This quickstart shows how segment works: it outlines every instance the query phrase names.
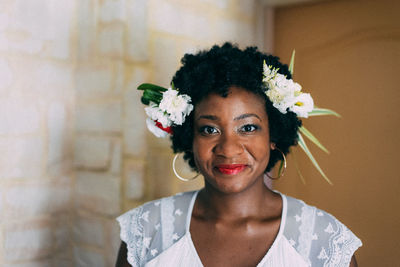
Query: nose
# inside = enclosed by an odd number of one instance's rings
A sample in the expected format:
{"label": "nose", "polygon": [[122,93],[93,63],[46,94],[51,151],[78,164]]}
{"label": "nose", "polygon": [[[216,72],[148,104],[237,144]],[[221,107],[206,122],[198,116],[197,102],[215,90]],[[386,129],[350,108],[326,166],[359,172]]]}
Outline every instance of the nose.
{"label": "nose", "polygon": [[219,139],[213,150],[213,151],[216,155],[221,156],[227,158],[232,158],[243,153],[244,149],[243,145],[240,141],[239,137],[233,134],[222,134]]}

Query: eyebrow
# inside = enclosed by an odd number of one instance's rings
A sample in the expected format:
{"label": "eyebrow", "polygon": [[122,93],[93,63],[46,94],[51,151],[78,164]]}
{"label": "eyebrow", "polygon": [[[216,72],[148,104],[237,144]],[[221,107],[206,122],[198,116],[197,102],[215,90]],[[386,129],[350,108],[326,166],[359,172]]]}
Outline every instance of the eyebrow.
{"label": "eyebrow", "polygon": [[202,119],[206,119],[214,121],[218,121],[219,120],[217,116],[211,115],[201,115],[196,119],[198,120]]}
{"label": "eyebrow", "polygon": [[245,113],[247,114],[243,114],[233,119],[235,120],[235,121],[244,119],[250,117],[255,117],[259,119],[261,121],[260,117],[258,115],[251,113]]}
{"label": "eyebrow", "polygon": [[[251,113],[247,113],[238,116],[234,118],[234,121],[236,121],[244,119],[250,117],[255,117],[259,119],[261,121],[260,117],[258,115]],[[198,120],[202,119],[206,119],[214,121],[218,121],[220,119],[217,116],[213,115],[201,115],[196,119]]]}

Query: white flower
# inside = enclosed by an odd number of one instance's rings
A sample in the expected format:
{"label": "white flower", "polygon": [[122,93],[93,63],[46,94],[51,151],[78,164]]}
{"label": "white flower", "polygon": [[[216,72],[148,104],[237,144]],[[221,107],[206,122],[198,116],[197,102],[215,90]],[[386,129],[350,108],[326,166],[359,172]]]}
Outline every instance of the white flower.
{"label": "white flower", "polygon": [[288,109],[293,112],[297,114],[298,117],[302,117],[307,118],[309,112],[313,110],[314,105],[310,94],[302,93],[301,90],[302,89],[301,85],[295,82],[291,79],[287,79],[287,77],[279,73],[277,73],[278,69],[272,67],[265,64],[264,61],[264,77],[263,81],[267,89],[266,94],[272,103],[274,107],[278,109],[281,113],[286,114]]}
{"label": "white flower", "polygon": [[157,121],[162,124],[163,127],[168,127],[172,125],[172,121],[169,118],[169,117],[164,110],[163,112],[155,103],[151,103],[150,106],[145,108],[146,113],[153,121]]}
{"label": "white flower", "polygon": [[168,119],[177,125],[182,125],[185,120],[185,117],[190,114],[193,109],[193,105],[190,104],[191,100],[188,95],[178,95],[178,91],[170,88],[163,93],[163,97],[160,103],[159,108],[163,111],[167,112],[169,116]]}
{"label": "white flower", "polygon": [[158,252],[158,250],[156,249],[152,249],[150,252],[152,256],[155,256]]}
{"label": "white flower", "polygon": [[148,222],[149,215],[149,211],[144,212],[142,213],[141,218],[142,219],[147,222]]}
{"label": "white flower", "polygon": [[150,243],[152,239],[151,237],[144,237],[143,240],[143,245],[147,248],[149,248],[150,244]]}
{"label": "white flower", "polygon": [[301,85],[295,82],[293,82],[293,86],[294,88],[295,94],[297,93],[301,93],[300,92],[302,88]]}
{"label": "white flower", "polygon": [[264,75],[263,82],[267,82],[275,78],[275,77],[277,73],[278,69],[271,67],[273,66],[268,66],[264,60],[263,67],[263,73]]}
{"label": "white flower", "polygon": [[160,138],[160,137],[163,138],[167,136],[168,134],[167,132],[163,130],[156,126],[156,125],[155,121],[149,118],[147,118],[146,121],[147,126],[150,131],[157,137]]}
{"label": "white flower", "polygon": [[277,74],[275,79],[269,81],[267,85],[269,89],[266,93],[269,98],[273,104],[274,107],[278,109],[281,113],[286,114],[288,109],[292,104],[295,97],[296,91],[299,88],[293,82],[292,80],[288,80],[284,75]]}
{"label": "white flower", "polygon": [[306,93],[301,93],[301,94],[294,98],[293,105],[292,104],[289,110],[297,114],[298,117],[308,118],[308,113],[312,111],[314,107],[314,103],[312,98],[310,94]]}
{"label": "white flower", "polygon": [[288,96],[286,96],[280,93],[278,89],[275,88],[267,90],[266,94],[269,98],[271,102],[272,102],[274,107],[278,109],[281,113],[286,114],[287,112],[287,108],[289,108],[289,105],[291,101],[289,101]]}
{"label": "white flower", "polygon": [[191,103],[190,105],[191,99],[188,95],[178,95],[178,91],[170,88],[163,93],[163,97],[159,105],[155,103],[151,102],[149,106],[145,108],[146,113],[149,117],[146,122],[148,128],[155,136],[160,137],[165,137],[172,132],[167,129],[160,129],[163,128],[167,128],[173,126],[171,124],[182,125],[185,120],[185,117],[188,116],[193,109],[193,105]]}
{"label": "white flower", "polygon": [[176,233],[174,233],[172,237],[173,240],[178,240],[179,238],[178,234]]}
{"label": "white flower", "polygon": [[270,81],[271,87],[275,87],[279,89],[283,94],[287,94],[293,91],[290,86],[289,83],[291,82],[283,75],[278,73],[274,79]]}

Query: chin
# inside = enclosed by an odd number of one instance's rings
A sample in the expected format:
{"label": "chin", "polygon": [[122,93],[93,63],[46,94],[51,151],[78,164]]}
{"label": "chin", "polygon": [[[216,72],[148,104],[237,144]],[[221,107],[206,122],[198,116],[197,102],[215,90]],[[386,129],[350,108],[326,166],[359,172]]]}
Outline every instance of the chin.
{"label": "chin", "polygon": [[213,189],[225,194],[235,194],[243,192],[251,186],[250,184],[245,184],[241,182],[229,181],[213,181],[213,183],[208,183]]}
{"label": "chin", "polygon": [[228,175],[213,171],[213,172],[209,173],[212,175],[204,175],[205,182],[208,186],[214,190],[218,191],[225,194],[234,194],[243,192],[250,188],[256,184],[257,184],[257,180],[261,178],[263,184],[263,175],[259,176],[251,172],[246,172],[234,175]]}

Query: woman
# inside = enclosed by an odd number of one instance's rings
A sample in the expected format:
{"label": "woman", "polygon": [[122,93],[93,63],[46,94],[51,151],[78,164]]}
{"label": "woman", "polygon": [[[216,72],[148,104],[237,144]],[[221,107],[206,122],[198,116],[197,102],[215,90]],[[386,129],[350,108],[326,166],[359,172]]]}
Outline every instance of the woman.
{"label": "woman", "polygon": [[[190,166],[204,177],[205,187],[199,191],[182,193],[178,195],[147,203],[119,217],[122,242],[116,266],[316,266],[357,266],[353,252],[361,245],[361,241],[348,229],[331,215],[301,201],[271,190],[264,185],[264,177],[279,160],[284,160],[290,147],[297,144],[298,132],[301,122],[298,117],[305,117],[312,109],[309,95],[301,93],[301,87],[292,81],[288,67],[280,63],[277,57],[260,53],[254,47],[243,50],[227,43],[193,55],[186,54],[182,60],[183,65],[173,78],[173,88],[157,95],[157,88],[152,88],[144,94],[143,102],[151,106],[145,109],[150,118],[147,122],[150,130],[159,137],[170,133],[174,153],[182,153]],[[292,89],[293,96],[284,95]]]}

